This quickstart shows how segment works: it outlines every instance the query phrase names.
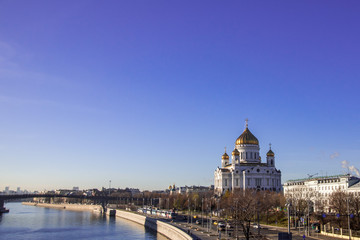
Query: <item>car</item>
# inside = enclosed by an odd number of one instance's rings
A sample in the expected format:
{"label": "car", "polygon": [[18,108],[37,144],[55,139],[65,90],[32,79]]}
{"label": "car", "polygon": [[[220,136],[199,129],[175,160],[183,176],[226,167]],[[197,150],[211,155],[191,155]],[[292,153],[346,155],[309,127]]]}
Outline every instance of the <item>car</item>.
{"label": "car", "polygon": [[226,227],[229,231],[229,229],[233,229],[234,227],[229,223],[227,223]]}
{"label": "car", "polygon": [[257,224],[255,224],[254,223],[253,228],[257,229],[261,229],[261,226]]}
{"label": "car", "polygon": [[219,222],[217,226],[218,226],[218,230],[221,231],[225,231],[226,225],[224,223],[220,222]]}

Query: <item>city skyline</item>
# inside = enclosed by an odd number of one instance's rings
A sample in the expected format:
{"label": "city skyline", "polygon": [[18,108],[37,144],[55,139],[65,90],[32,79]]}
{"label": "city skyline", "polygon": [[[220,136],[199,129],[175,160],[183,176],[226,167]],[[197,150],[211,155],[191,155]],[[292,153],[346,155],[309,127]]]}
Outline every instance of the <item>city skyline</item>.
{"label": "city skyline", "polygon": [[83,189],[107,187],[110,179],[114,188],[164,189],[171,185],[214,185],[214,171],[219,165],[225,147],[231,152],[245,125],[245,119],[249,118],[249,129],[259,139],[260,155],[264,161],[271,142],[278,168],[282,173],[282,183],[290,179],[305,178],[310,174],[333,175],[351,172],[355,175],[359,167],[360,98],[358,92],[360,85],[360,33],[358,28],[360,4],[356,1],[315,1],[290,2],[196,1],[169,2],[123,1],[79,1],[68,3],[57,1],[1,1],[0,6],[0,155],[1,162],[0,189],[21,187],[30,191],[36,190],[79,187]]}

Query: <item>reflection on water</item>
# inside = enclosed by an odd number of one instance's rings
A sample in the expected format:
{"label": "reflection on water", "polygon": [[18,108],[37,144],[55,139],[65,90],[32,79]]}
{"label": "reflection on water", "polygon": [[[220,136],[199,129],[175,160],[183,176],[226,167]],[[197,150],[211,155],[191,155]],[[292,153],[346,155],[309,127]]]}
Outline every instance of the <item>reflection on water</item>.
{"label": "reflection on water", "polygon": [[150,231],[138,224],[118,218],[109,218],[88,212],[61,210],[38,207],[21,205],[21,203],[7,203],[5,207],[10,209],[10,213],[0,215],[0,239],[12,240],[22,239],[26,239],[30,240],[35,239],[85,239],[89,240],[102,239],[115,239],[156,240],[165,240],[166,238],[161,235]]}

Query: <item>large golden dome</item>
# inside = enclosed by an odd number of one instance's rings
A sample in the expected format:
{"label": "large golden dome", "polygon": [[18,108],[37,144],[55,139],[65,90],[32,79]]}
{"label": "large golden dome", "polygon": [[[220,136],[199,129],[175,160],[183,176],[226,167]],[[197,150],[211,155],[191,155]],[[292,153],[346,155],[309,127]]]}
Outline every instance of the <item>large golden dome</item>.
{"label": "large golden dome", "polygon": [[236,141],[236,145],[244,144],[259,145],[259,141],[258,140],[250,131],[247,127],[246,128],[242,134],[238,137]]}

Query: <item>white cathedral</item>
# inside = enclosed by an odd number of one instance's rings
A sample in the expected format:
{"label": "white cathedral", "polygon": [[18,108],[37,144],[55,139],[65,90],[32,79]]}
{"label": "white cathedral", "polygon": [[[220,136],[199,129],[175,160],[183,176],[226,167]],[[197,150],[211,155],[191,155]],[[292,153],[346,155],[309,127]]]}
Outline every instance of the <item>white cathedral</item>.
{"label": "white cathedral", "polygon": [[279,192],[282,190],[281,179],[281,171],[275,168],[275,155],[271,148],[271,144],[268,152],[267,153],[266,163],[262,163],[259,153],[260,148],[258,139],[252,134],[248,128],[248,124],[246,119],[246,127],[243,133],[236,139],[235,148],[232,152],[231,163],[225,148],[225,153],[222,155],[221,166],[216,169],[214,175],[214,190],[216,194],[220,195],[227,191],[232,191],[236,189],[250,189],[274,191]]}

